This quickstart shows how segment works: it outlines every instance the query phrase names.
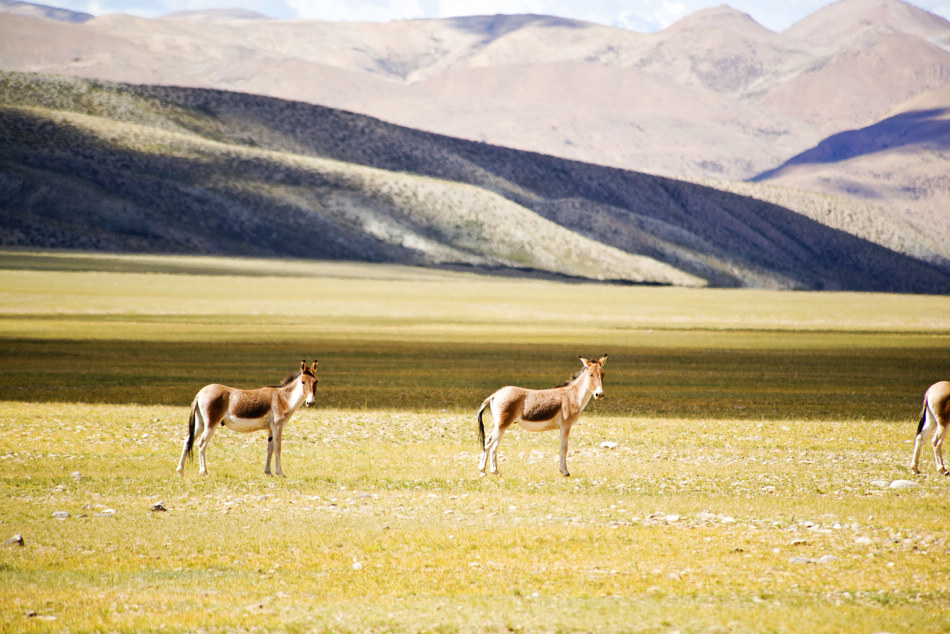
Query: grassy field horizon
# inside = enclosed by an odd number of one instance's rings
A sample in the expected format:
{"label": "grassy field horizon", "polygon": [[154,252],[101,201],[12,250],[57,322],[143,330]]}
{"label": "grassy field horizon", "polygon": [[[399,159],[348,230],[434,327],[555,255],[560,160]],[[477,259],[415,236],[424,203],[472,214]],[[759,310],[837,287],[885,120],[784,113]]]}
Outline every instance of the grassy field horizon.
{"label": "grassy field horizon", "polygon": [[[923,389],[950,374],[950,297],[667,288],[487,277],[463,272],[356,263],[0,251],[0,540],[23,539],[0,547],[0,628],[4,631],[98,631],[575,632],[946,631],[950,626],[949,479],[936,476],[926,450],[920,477],[906,470]],[[318,407],[300,410],[284,432],[284,479],[264,477],[265,437],[223,431],[215,436],[205,479],[190,464],[183,479],[175,474],[191,397],[206,382],[252,387],[275,384],[304,359],[320,358]],[[478,478],[474,409],[488,393],[507,383],[542,388],[559,384],[581,367],[576,357],[606,354],[606,400],[592,403],[571,438],[570,479],[557,474],[557,435],[511,431],[499,448],[501,477]]]}

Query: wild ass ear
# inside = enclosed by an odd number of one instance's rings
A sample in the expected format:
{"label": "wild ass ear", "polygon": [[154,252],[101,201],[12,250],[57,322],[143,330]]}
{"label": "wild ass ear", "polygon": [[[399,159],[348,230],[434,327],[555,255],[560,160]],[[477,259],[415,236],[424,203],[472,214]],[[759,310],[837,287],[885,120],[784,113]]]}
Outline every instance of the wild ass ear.
{"label": "wild ass ear", "polygon": [[598,364],[602,366],[606,363],[607,357],[609,355],[605,354],[597,361]]}
{"label": "wild ass ear", "polygon": [[589,366],[591,362],[587,359],[582,356],[577,357],[579,358],[584,366],[587,367]]}
{"label": "wild ass ear", "polygon": [[316,374],[316,372],[318,368],[319,363],[316,359],[312,364],[310,369],[311,373]]}
{"label": "wild ass ear", "polygon": [[302,359],[300,367],[300,371],[301,373],[305,372],[307,368],[306,361]]}

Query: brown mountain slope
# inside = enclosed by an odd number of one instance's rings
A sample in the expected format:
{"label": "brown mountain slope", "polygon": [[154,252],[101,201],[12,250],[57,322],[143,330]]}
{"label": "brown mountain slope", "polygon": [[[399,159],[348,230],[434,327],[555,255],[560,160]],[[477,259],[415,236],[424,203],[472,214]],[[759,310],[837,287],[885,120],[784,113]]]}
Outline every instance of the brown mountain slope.
{"label": "brown mountain slope", "polygon": [[824,135],[870,123],[902,102],[920,94],[944,88],[950,78],[950,51],[908,34],[890,30],[863,29],[851,38],[837,45],[832,52],[810,60],[810,66],[770,90],[759,99],[758,103],[769,110],[809,124],[813,130]]}
{"label": "brown mountain slope", "polygon": [[[383,24],[234,19],[226,13],[178,15],[152,21],[114,14],[74,25],[0,14],[0,67],[134,82],[223,88],[338,107],[428,131],[599,164],[694,179],[746,179],[775,168],[839,132],[864,129],[903,110],[900,105],[945,87],[950,76],[950,24],[898,0],[846,0],[828,6],[782,34],[768,31],[740,12],[724,7],[697,12],[660,33],[648,34],[544,16],[480,16],[447,20],[400,21]],[[915,231],[926,231],[936,210],[950,206],[950,193],[941,177],[950,171],[948,157],[913,146],[864,154],[859,161],[822,162],[820,177],[781,181],[793,187],[813,187],[879,205],[885,214],[901,214]],[[826,181],[867,183],[872,186],[828,188]],[[939,257],[950,257],[948,245]]]}
{"label": "brown mountain slope", "polygon": [[[950,197],[950,172],[946,168],[950,154],[950,107],[935,105],[950,103],[950,91],[944,90],[912,100],[905,107],[911,108],[866,127],[832,135],[814,147],[790,159],[784,164],[759,176],[755,180],[787,188],[863,198],[872,201],[889,201],[889,210],[879,207],[877,213],[881,217],[889,215],[907,223],[907,230],[896,240],[874,240],[903,252],[932,261],[950,262],[950,250],[946,237],[950,235],[950,212],[946,203]],[[861,227],[840,227],[873,240],[869,232],[877,231],[884,222],[873,222],[873,216],[865,216]]]}
{"label": "brown mountain slope", "polygon": [[0,0],[0,12],[31,17],[44,18],[57,21],[77,23],[85,22],[94,17],[92,14],[68,10],[41,4],[22,2],[15,0]]}
{"label": "brown mountain slope", "polygon": [[913,259],[825,226],[779,206],[683,182],[446,137],[395,126],[352,113],[238,93],[111,84],[6,73],[0,82],[0,237],[8,245],[202,253],[235,253],[527,269],[576,277],[670,284],[945,292],[950,288],[950,269]]}
{"label": "brown mountain slope", "polygon": [[[816,14],[799,36],[771,33],[740,12],[721,7],[699,12],[659,33],[647,34],[544,16],[486,16],[445,20],[398,21],[384,24],[220,19],[213,22],[171,17],[153,20],[111,14],[69,28],[68,34],[45,19],[29,33],[9,16],[0,16],[0,57],[4,69],[61,73],[123,81],[159,83],[240,90],[344,108],[413,127],[530,150],[657,173],[744,178],[773,167],[833,132],[870,123],[896,104],[932,87],[949,66],[947,51],[931,43],[950,31],[936,20],[926,39],[898,22],[883,31],[849,21],[850,35],[815,44],[834,17]],[[51,28],[47,37],[36,29]]]}
{"label": "brown mountain slope", "polygon": [[899,0],[839,0],[820,9],[791,26],[783,34],[815,47],[830,48],[842,40],[850,38],[864,30],[886,30],[903,33],[929,41],[946,40],[948,24],[946,19]]}

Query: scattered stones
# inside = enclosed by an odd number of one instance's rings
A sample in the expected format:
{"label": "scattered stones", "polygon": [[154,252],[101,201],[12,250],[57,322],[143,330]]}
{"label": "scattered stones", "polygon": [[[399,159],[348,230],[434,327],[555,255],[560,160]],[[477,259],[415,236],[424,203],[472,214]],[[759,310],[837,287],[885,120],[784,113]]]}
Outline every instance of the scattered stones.
{"label": "scattered stones", "polygon": [[789,564],[798,565],[816,564],[825,565],[831,564],[837,561],[837,557],[833,555],[827,554],[816,559],[812,559],[804,556],[796,556],[792,557],[788,560]]}
{"label": "scattered stones", "polygon": [[619,443],[611,441],[605,441],[601,443],[600,442],[600,447],[604,449],[614,449],[618,447],[619,447]]}
{"label": "scattered stones", "polygon": [[57,519],[64,520],[70,517],[70,513],[65,511],[55,511],[52,515],[52,517]]}
{"label": "scattered stones", "polygon": [[114,517],[117,513],[115,509],[109,508],[105,508],[95,514],[95,517],[105,518],[108,517]]}
{"label": "scattered stones", "polygon": [[874,543],[874,540],[868,537],[863,536],[855,538],[855,544],[860,545],[870,545]]}
{"label": "scattered stones", "polygon": [[15,547],[21,547],[25,546],[25,541],[21,534],[15,534],[9,539],[4,543],[8,546]]}
{"label": "scattered stones", "polygon": [[917,482],[909,480],[898,479],[891,482],[888,488],[898,490],[913,488],[919,486]]}
{"label": "scattered stones", "polygon": [[888,480],[874,480],[870,482],[871,486],[879,488],[887,488],[890,483]]}
{"label": "scattered stones", "polygon": [[166,507],[164,506],[162,502],[160,502],[155,504],[151,507],[151,511],[156,512],[163,512],[167,511]]}
{"label": "scattered stones", "polygon": [[84,476],[81,472],[77,471],[76,471],[71,474],[71,477],[77,481],[78,481],[82,480]]}

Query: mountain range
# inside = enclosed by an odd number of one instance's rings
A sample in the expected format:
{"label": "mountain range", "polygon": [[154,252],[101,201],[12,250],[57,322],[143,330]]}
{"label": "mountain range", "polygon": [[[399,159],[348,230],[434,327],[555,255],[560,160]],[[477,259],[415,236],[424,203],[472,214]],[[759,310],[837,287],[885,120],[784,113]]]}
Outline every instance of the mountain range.
{"label": "mountain range", "polygon": [[[802,230],[782,229],[783,235],[837,235],[907,258],[930,292],[950,292],[943,279],[950,267],[950,154],[950,22],[897,0],[845,0],[828,6],[779,34],[726,6],[698,12],[652,35],[549,16],[490,16],[377,24],[271,20],[251,12],[221,11],[188,12],[151,20],[124,15],[37,15],[36,6],[2,0],[0,13],[0,66],[4,70],[136,84],[198,88],[247,93],[248,104],[270,97],[368,115],[359,131],[390,123],[386,136],[404,137],[412,128],[429,141],[495,151],[564,170],[617,175],[635,182],[687,188],[680,204],[709,228],[701,230],[670,219],[663,204],[653,210],[587,191],[546,192],[558,209],[507,198],[572,232],[635,257],[650,257],[690,278],[657,276],[656,282],[793,287],[883,288],[861,275],[818,275],[814,270],[793,272],[776,252],[764,257],[777,260],[752,275],[742,267],[728,274],[730,257],[748,264],[751,249],[722,242],[708,256],[720,264],[687,265],[659,247],[650,250],[609,228],[604,239],[592,227],[623,209],[698,239],[685,249],[694,255],[723,218],[691,207],[699,199],[734,200],[749,210],[782,209]],[[485,188],[485,184],[452,173],[448,178]],[[24,76],[7,73],[7,85],[21,83]],[[325,154],[323,140],[304,152]],[[351,129],[350,145],[367,142]],[[758,212],[748,211],[736,216],[747,222]],[[781,249],[777,244],[756,243],[754,248]],[[671,233],[655,238],[672,245]],[[404,164],[373,166],[404,170]],[[652,236],[653,225],[636,229]]]}

